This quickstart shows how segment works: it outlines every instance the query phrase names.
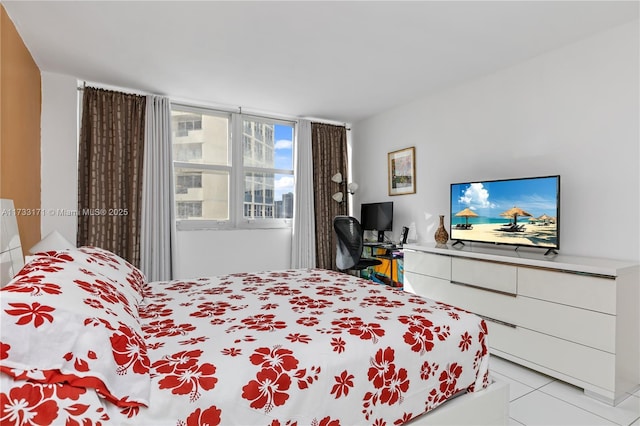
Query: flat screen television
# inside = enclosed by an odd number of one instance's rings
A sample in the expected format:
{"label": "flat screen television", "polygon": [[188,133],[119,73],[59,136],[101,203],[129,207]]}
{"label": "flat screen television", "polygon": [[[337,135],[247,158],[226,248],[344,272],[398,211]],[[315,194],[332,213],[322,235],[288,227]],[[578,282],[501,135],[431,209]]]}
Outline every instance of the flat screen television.
{"label": "flat screen television", "polygon": [[555,253],[559,249],[560,223],[560,175],[551,176],[468,182],[451,184],[450,213],[450,236],[455,245],[466,241],[475,242],[546,248],[548,253]]}
{"label": "flat screen television", "polygon": [[361,210],[360,221],[362,229],[366,231],[378,231],[377,242],[384,242],[384,231],[392,231],[393,225],[393,202],[378,202],[376,203],[363,203],[361,206]]}

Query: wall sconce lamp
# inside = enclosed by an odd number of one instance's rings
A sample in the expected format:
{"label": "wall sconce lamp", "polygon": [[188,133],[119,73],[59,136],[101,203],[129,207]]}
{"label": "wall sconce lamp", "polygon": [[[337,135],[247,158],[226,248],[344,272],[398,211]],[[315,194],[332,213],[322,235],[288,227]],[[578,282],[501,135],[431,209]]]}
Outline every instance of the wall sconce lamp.
{"label": "wall sconce lamp", "polygon": [[[353,195],[357,190],[359,186],[354,182],[347,184],[343,179],[342,174],[339,172],[332,176],[331,181],[342,185],[342,184],[346,185],[346,189],[348,193]],[[332,197],[336,202],[341,203],[344,201],[344,192],[340,191],[333,194]]]}

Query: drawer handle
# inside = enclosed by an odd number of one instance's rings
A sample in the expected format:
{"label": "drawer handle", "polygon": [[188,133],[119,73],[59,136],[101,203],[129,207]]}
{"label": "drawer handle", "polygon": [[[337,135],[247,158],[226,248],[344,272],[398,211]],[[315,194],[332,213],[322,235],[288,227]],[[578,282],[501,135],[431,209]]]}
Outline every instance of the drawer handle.
{"label": "drawer handle", "polygon": [[512,328],[516,328],[518,327],[514,324],[499,320],[486,316],[478,314],[476,314],[476,315],[485,320],[502,325]]}
{"label": "drawer handle", "polygon": [[476,285],[450,280],[451,285],[452,284],[459,285],[473,288],[485,291],[513,297],[517,297],[517,294],[509,292],[492,289]]}

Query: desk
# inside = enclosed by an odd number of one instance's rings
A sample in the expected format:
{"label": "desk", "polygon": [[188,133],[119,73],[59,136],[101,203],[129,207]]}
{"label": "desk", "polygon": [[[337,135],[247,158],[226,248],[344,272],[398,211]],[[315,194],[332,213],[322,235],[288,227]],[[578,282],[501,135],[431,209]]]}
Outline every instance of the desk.
{"label": "desk", "polygon": [[365,248],[363,254],[368,257],[373,257],[382,261],[381,264],[370,268],[362,276],[379,283],[389,285],[396,288],[403,288],[403,259],[404,255],[401,249],[392,244],[378,243],[364,243]]}

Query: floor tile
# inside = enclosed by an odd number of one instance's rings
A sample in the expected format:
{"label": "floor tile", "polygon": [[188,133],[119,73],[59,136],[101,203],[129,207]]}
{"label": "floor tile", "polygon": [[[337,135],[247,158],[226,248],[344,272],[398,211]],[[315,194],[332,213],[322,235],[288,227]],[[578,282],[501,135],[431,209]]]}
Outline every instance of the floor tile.
{"label": "floor tile", "polygon": [[561,400],[539,391],[535,391],[524,396],[510,403],[510,417],[516,421],[528,426],[550,426],[561,425],[566,426],[577,425],[582,426],[595,425],[599,426],[616,424],[602,417],[584,410]]}
{"label": "floor tile", "polygon": [[498,373],[502,375],[518,381],[536,389],[553,381],[554,379],[543,374],[495,356],[491,356],[489,365],[490,371]]}
{"label": "floor tile", "polygon": [[528,386],[525,384],[496,372],[491,372],[490,376],[494,378],[498,381],[508,383],[509,385],[509,401],[513,401],[535,390],[533,387]]}
{"label": "floor tile", "polygon": [[576,387],[560,381],[555,381],[538,389],[542,392],[560,399],[578,407],[605,418],[615,423],[623,425],[629,425],[640,416],[640,398],[634,396],[630,396],[614,407],[585,395],[582,389]]}

